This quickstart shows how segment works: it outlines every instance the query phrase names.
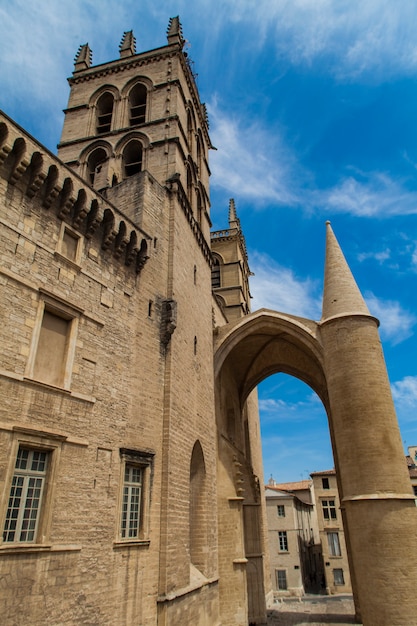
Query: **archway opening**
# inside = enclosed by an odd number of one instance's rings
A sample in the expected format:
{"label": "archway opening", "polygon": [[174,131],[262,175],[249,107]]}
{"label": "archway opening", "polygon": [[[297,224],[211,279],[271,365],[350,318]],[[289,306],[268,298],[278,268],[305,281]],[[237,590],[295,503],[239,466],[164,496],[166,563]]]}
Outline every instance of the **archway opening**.
{"label": "archway opening", "polygon": [[267,539],[270,564],[270,578],[274,597],[301,596],[307,593],[319,594],[328,593],[351,592],[347,551],[327,416],[322,402],[312,388],[297,378],[283,373],[277,373],[263,380],[257,387],[258,395],[266,501]]}
{"label": "archway opening", "polygon": [[264,479],[267,484],[271,476],[277,484],[310,479],[311,472],[333,469],[334,465],[327,415],[321,400],[312,388],[297,378],[283,373],[277,373],[263,380],[258,386],[258,396],[261,432]]}

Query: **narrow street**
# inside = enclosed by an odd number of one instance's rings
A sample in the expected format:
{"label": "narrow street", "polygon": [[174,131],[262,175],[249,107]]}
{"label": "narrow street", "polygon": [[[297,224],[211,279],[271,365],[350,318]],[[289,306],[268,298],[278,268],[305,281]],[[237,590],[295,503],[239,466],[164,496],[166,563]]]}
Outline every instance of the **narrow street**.
{"label": "narrow street", "polygon": [[354,606],[352,596],[348,595],[332,596],[327,596],[307,595],[300,599],[296,598],[285,598],[283,601],[273,605],[268,611],[268,626],[348,626],[356,623],[354,617]]}

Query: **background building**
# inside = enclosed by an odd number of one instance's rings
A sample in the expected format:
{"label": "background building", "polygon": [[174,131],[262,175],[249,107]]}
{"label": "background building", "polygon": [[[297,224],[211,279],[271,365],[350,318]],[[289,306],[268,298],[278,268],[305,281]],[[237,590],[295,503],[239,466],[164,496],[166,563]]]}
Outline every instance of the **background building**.
{"label": "background building", "polygon": [[315,505],[324,565],[324,585],[327,593],[331,594],[345,592],[352,593],[349,567],[339,494],[336,479],[336,473],[334,469],[325,471],[312,473],[312,495]]}
{"label": "background building", "polygon": [[[306,489],[296,490],[300,483],[294,483],[294,489],[290,491],[285,491],[276,486],[268,485],[265,490],[268,530],[270,562],[272,584],[277,596],[292,595],[302,596],[306,593],[318,592],[322,575],[322,567],[321,552],[318,535],[317,522],[314,510],[314,505],[310,498],[310,490],[308,490],[308,499],[297,494]],[[302,487],[306,481],[302,481]]]}

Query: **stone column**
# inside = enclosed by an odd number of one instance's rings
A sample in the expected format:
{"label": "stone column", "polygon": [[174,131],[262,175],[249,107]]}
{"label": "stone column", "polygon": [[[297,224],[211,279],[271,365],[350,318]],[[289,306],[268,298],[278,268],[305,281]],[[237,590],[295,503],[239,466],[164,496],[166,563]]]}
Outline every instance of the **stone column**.
{"label": "stone column", "polygon": [[325,368],[330,404],[330,420],[338,462],[339,477],[357,585],[358,600],[364,626],[404,626],[416,623],[417,615],[417,512],[408,474],[383,354],[378,333],[378,321],[370,315],[329,225],[327,237],[325,282],[321,334],[325,357]]}

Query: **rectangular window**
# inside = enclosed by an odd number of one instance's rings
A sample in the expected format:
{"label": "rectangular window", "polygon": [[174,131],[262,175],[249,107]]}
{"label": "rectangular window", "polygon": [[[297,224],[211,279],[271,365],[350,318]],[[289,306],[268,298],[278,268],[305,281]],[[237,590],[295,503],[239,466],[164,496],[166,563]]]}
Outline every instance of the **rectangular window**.
{"label": "rectangular window", "polygon": [[338,532],[328,532],[327,535],[329,550],[329,554],[332,556],[341,556],[341,551]]}
{"label": "rectangular window", "polygon": [[334,585],[343,585],[345,584],[344,579],[343,569],[339,568],[337,569],[333,569]]}
{"label": "rectangular window", "polygon": [[121,527],[121,537],[124,539],[128,538],[130,539],[139,538],[141,525],[143,472],[142,468],[134,465],[126,464],[125,469],[123,492]]}
{"label": "rectangular window", "polygon": [[151,478],[153,459],[153,453],[139,451],[127,449],[121,449],[120,452],[122,463],[122,476],[120,513],[118,535],[119,540],[124,541],[147,541],[149,522],[149,510]]}
{"label": "rectangular window", "polygon": [[278,517],[285,517],[285,506],[283,505],[277,505],[277,511]]}
{"label": "rectangular window", "polygon": [[330,488],[329,483],[329,478],[325,477],[326,478],[322,478],[322,488],[327,490],[328,489]]}
{"label": "rectangular window", "polygon": [[276,570],[276,581],[277,589],[280,590],[287,590],[287,581],[286,570]]}
{"label": "rectangular window", "polygon": [[4,527],[3,542],[35,542],[41,513],[42,502],[44,495],[49,453],[47,452],[20,447],[17,454]]}
{"label": "rectangular window", "polygon": [[40,297],[35,325],[33,333],[31,350],[26,369],[25,376],[46,384],[66,389],[70,389],[73,362],[75,357],[76,341],[79,319],[83,310],[73,305],[59,299],[40,288]]}
{"label": "rectangular window", "polygon": [[278,532],[279,546],[279,550],[282,552],[288,552],[288,546],[287,531],[280,531]]}
{"label": "rectangular window", "polygon": [[337,518],[336,508],[335,504],[335,500],[331,499],[332,500],[322,500],[322,504],[323,516],[325,520],[336,520]]}
{"label": "rectangular window", "polygon": [[79,249],[80,237],[75,233],[71,230],[66,227],[65,226],[62,234],[61,249],[62,255],[66,257],[70,260],[74,262],[78,261],[78,253]]}

